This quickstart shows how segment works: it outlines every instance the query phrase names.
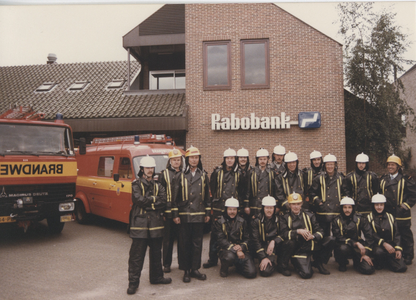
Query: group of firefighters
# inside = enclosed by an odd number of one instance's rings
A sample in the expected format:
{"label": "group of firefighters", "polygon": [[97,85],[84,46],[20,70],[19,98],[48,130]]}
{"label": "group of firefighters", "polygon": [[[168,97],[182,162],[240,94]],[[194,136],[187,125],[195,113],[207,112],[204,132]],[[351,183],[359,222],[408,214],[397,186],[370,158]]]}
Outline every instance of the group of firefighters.
{"label": "group of firefighters", "polygon": [[310,153],[310,167],[300,170],[298,156],[279,145],[274,148],[271,163],[269,153],[264,147],[257,151],[255,166],[250,165],[248,150],[243,148],[237,151],[230,149],[225,150],[221,165],[215,168],[210,178],[203,168],[200,151],[192,146],[186,150],[184,167],[181,150],[173,149],[169,154],[169,160],[166,168],[155,182],[155,160],[148,156],[141,159],[138,179],[132,183],[132,197],[133,205],[130,221],[130,236],[133,240],[129,260],[129,281],[128,294],[134,294],[138,288],[147,246],[149,246],[150,280],[151,284],[170,284],[171,280],[162,274],[170,272],[174,235],[178,236],[178,255],[179,269],[184,271],[183,282],[190,282],[192,277],[204,281],[207,275],[200,273],[204,224],[211,221],[211,233],[208,262],[202,264],[204,268],[215,267],[220,260],[220,277],[227,277],[229,268],[234,265],[237,272],[248,278],[256,278],[257,270],[254,258],[258,259],[258,267],[260,276],[271,276],[275,270],[286,276],[290,276],[289,261],[300,276],[305,279],[313,277],[313,266],[322,274],[331,274],[324,266],[333,253],[341,272],[346,272],[349,258],[353,260],[353,267],[362,274],[371,274],[384,267],[396,272],[405,272],[412,262],[414,254],[413,235],[411,228],[411,208],[416,202],[416,184],[412,177],[403,174],[401,159],[393,154],[387,160],[387,173],[380,178],[369,169],[369,157],[363,153],[356,156],[356,170],[345,176],[337,170],[337,158],[329,153],[324,158],[318,150]]}

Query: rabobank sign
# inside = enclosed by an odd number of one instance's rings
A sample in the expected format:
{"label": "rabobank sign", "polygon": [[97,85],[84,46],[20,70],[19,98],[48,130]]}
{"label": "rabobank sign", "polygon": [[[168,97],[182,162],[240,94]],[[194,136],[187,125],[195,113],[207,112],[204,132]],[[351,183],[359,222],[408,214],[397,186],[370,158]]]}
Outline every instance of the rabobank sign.
{"label": "rabobank sign", "polygon": [[238,117],[233,113],[228,117],[223,117],[219,114],[211,114],[211,126],[212,130],[255,130],[262,129],[266,130],[273,129],[290,129],[291,125],[296,125],[302,128],[319,128],[321,125],[321,116],[319,112],[302,112],[298,114],[298,120],[292,120],[285,112],[281,112],[280,116],[273,116],[269,117],[265,116],[260,117],[255,115],[255,113],[251,113],[249,117],[248,116]]}

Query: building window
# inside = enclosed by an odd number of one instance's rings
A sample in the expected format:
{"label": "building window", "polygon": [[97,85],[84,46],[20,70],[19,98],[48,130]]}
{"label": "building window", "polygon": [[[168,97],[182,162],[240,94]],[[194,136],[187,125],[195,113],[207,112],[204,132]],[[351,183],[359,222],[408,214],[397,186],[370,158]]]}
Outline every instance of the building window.
{"label": "building window", "polygon": [[99,162],[97,174],[99,176],[108,177],[112,177],[113,173],[114,157],[100,157]]}
{"label": "building window", "polygon": [[86,81],[76,81],[75,83],[70,86],[69,90],[76,90],[74,91],[83,90],[88,84],[88,82]]}
{"label": "building window", "polygon": [[36,89],[36,92],[43,92],[50,91],[55,85],[55,83],[53,82],[46,82],[44,83]]}
{"label": "building window", "polygon": [[149,74],[150,81],[149,82],[149,90],[155,90],[178,89],[185,89],[185,70],[173,70],[171,71],[150,71]]}
{"label": "building window", "polygon": [[241,43],[241,84],[242,88],[269,88],[270,83],[269,68],[269,42],[266,38],[261,40],[242,40]]}
{"label": "building window", "polygon": [[230,49],[231,41],[218,41],[214,42],[204,42],[203,45],[204,74],[204,90],[231,89],[231,82]]}
{"label": "building window", "polygon": [[125,80],[123,79],[114,79],[108,84],[107,88],[112,89],[120,88],[124,86]]}

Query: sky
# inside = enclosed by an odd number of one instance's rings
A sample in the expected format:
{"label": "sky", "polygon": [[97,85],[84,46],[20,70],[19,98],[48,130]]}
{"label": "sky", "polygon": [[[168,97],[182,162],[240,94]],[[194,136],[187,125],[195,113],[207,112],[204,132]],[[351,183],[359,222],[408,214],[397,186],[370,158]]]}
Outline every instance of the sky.
{"label": "sky", "polygon": [[[49,53],[55,53],[58,58],[57,63],[110,61],[127,60],[127,52],[122,46],[122,37],[153,13],[165,3],[181,3],[169,0],[154,2],[159,4],[148,4],[144,1],[136,0],[126,0],[121,4],[115,4],[110,0],[66,0],[66,4],[56,4],[64,1],[52,0],[0,0],[0,66],[30,65],[45,64]],[[341,37],[337,34],[339,25],[335,23],[337,19],[336,2],[278,2],[277,5],[328,36],[342,43]],[[395,2],[391,9],[397,13],[396,21],[402,28],[403,32],[408,34],[413,44],[406,55],[407,59],[416,60],[416,0],[405,2]],[[382,2],[374,4],[378,9],[390,7],[394,2]],[[210,3],[219,1],[211,0]],[[266,0],[262,2],[272,2]]]}

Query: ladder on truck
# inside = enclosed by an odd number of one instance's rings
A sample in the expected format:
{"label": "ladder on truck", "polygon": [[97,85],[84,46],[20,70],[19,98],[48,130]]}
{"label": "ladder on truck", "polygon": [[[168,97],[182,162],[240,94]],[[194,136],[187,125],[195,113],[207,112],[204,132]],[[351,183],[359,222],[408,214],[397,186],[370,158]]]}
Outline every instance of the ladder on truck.
{"label": "ladder on truck", "polygon": [[9,119],[28,120],[32,120],[36,121],[44,119],[45,115],[44,113],[38,113],[34,111],[32,107],[28,106],[18,106],[20,107],[15,106],[15,107],[8,110],[4,113],[0,115],[0,119]]}

